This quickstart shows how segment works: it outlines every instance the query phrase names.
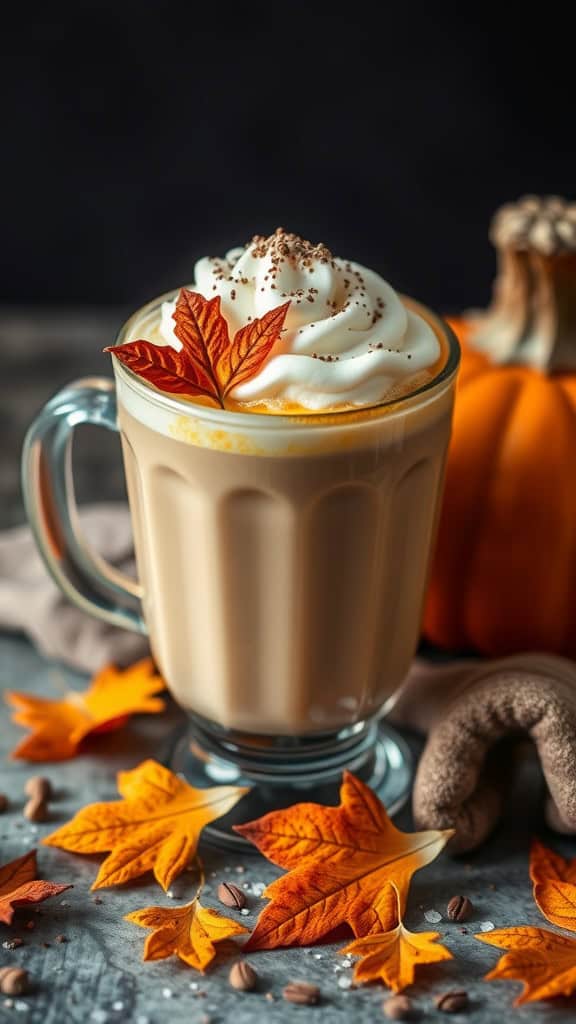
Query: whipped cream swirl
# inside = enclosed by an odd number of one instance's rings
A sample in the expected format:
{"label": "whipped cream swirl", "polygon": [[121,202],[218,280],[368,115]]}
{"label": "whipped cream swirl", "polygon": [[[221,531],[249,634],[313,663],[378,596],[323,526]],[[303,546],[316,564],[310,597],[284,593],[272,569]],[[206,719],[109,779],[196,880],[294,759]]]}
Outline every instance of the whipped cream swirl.
{"label": "whipped cream swirl", "polygon": [[[224,258],[203,258],[196,264],[194,289],[208,298],[220,295],[222,312],[229,325],[230,337],[247,322],[290,300],[283,333],[260,371],[251,379],[232,390],[231,397],[238,402],[260,404],[272,408],[293,405],[316,411],[352,405],[359,406],[374,404],[398,392],[404,393],[439,359],[440,347],[436,334],[424,319],[407,309],[394,290],[378,274],[355,263],[334,257],[323,244],[312,244],[280,228],[269,238],[257,236],[244,248],[231,250]],[[164,343],[181,348],[173,330],[175,301],[163,303],[159,335]]]}

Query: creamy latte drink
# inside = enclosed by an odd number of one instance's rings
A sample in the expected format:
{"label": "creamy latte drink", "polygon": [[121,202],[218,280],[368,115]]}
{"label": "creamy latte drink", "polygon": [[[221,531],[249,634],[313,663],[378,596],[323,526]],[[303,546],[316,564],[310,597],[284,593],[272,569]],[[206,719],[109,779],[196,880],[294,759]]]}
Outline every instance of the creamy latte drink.
{"label": "creamy latte drink", "polygon": [[136,362],[123,365],[122,350],[141,339],[161,348],[162,373],[176,373],[200,305],[189,300],[187,333],[176,329],[178,293],[152,303],[129,320],[114,349],[118,408],[145,619],[155,659],[180,705],[220,728],[265,736],[302,736],[336,731],[377,716],[404,676],[416,647],[449,433],[457,355],[444,327],[421,307],[401,297],[377,274],[280,230],[222,258],[200,260],[189,291],[206,300],[220,299],[209,308],[225,318],[230,337],[279,308],[276,341],[252,373],[227,368],[229,387],[218,384],[217,400],[210,399],[210,370],[194,355],[187,370],[194,392],[164,393],[161,376],[149,377],[143,348]]}

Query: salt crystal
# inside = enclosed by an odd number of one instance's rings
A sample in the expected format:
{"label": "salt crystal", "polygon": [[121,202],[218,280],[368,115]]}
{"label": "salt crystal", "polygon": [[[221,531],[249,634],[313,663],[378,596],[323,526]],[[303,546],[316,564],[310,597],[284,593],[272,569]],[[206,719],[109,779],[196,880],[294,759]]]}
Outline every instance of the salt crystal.
{"label": "salt crystal", "polygon": [[197,991],[199,987],[199,984],[196,982],[190,982],[189,987],[192,991]]}
{"label": "salt crystal", "polygon": [[335,964],[333,969],[334,971],[334,973],[338,973],[342,971],[345,968],[340,964]]}
{"label": "salt crystal", "polygon": [[319,960],[323,959],[323,954],[319,953],[314,953],[314,959]]}
{"label": "salt crystal", "polygon": [[29,1005],[25,1002],[21,1000],[16,1000],[14,1003],[14,1009],[19,1012],[27,1012],[29,1009]]}
{"label": "salt crystal", "polygon": [[170,889],[166,893],[167,897],[172,900],[176,898],[175,895],[174,891]]}
{"label": "salt crystal", "polygon": [[244,908],[240,909],[240,914],[243,916],[249,916],[250,912],[251,911],[247,908]]}
{"label": "salt crystal", "polygon": [[169,988],[163,988],[162,990],[162,994],[164,998],[168,999],[172,998],[173,993],[171,989]]}
{"label": "salt crystal", "polygon": [[257,896],[262,896],[266,888],[266,884],[261,882],[257,883],[254,883],[252,887],[252,892]]}
{"label": "salt crystal", "polygon": [[236,873],[240,874],[244,874],[245,872],[245,867],[241,865],[237,865],[235,869]]}
{"label": "salt crystal", "polygon": [[344,990],[349,990],[352,986],[352,981],[351,977],[347,976],[342,976],[338,978],[338,987]]}
{"label": "salt crystal", "polygon": [[230,873],[232,869],[231,866],[226,866],[224,869],[226,873]]}
{"label": "salt crystal", "polygon": [[64,900],[62,902],[61,900],[59,905],[63,907],[67,907],[69,906],[69,902]]}
{"label": "salt crystal", "polygon": [[150,1019],[148,1016],[140,1015],[138,1016],[137,1016],[135,1020],[135,1024],[150,1024]]}
{"label": "salt crystal", "polygon": [[244,890],[250,890],[251,888],[250,884],[245,882],[242,887],[243,887]]}
{"label": "salt crystal", "polygon": [[345,956],[342,962],[342,966],[345,967],[352,967],[354,966],[354,962],[355,961],[351,960],[349,956]]}
{"label": "salt crystal", "polygon": [[442,919],[442,915],[438,911],[434,910],[426,910],[424,913],[424,917],[427,922],[433,924],[439,923]]}
{"label": "salt crystal", "polygon": [[12,999],[6,998],[3,1003],[4,1007],[8,1008],[12,1008],[14,1006],[14,1002]]}
{"label": "salt crystal", "polygon": [[90,1019],[94,1024],[105,1024],[109,1019],[109,1015],[106,1010],[100,1009],[96,1009],[91,1012]]}
{"label": "salt crystal", "polygon": [[495,926],[493,922],[489,921],[484,921],[479,923],[479,928],[481,932],[489,932],[494,930]]}
{"label": "salt crystal", "polygon": [[123,1010],[124,1008],[124,1004],[122,1001],[118,1000],[112,1004],[112,1009],[119,1012]]}

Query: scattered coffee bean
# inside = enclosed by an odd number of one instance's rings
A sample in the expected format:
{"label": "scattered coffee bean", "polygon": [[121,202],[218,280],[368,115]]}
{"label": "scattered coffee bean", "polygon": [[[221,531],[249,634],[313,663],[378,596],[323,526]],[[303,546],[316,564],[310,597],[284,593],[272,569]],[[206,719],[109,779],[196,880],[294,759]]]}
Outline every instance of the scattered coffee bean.
{"label": "scattered coffee bean", "polygon": [[452,921],[463,922],[469,919],[473,911],[473,905],[467,896],[457,895],[451,898],[447,906],[447,913],[448,919]]}
{"label": "scattered coffee bean", "polygon": [[229,975],[229,981],[232,987],[240,991],[252,991],[256,986],[258,979],[257,973],[248,961],[240,960],[232,965]]}
{"label": "scattered coffee bean", "polygon": [[218,887],[217,896],[220,902],[226,907],[240,910],[246,907],[246,897],[244,892],[237,886],[232,883],[227,882],[223,882]]}
{"label": "scattered coffee bean", "polygon": [[304,982],[295,982],[288,983],[283,990],[283,998],[287,1001],[295,1004],[304,1005],[314,1005],[318,1003],[320,998],[320,990],[316,985]]}
{"label": "scattered coffee bean", "polygon": [[442,1012],[451,1014],[460,1012],[468,1008],[469,1004],[469,998],[466,990],[450,990],[439,995],[435,999],[436,1008]]}
{"label": "scattered coffee bean", "polygon": [[51,782],[47,777],[39,776],[32,776],[27,781],[24,788],[24,793],[30,797],[38,796],[47,801],[53,798],[53,790]]}
{"label": "scattered coffee bean", "polygon": [[52,795],[52,787],[50,782],[47,778],[40,776],[33,776],[26,782],[24,790],[29,799],[24,808],[23,813],[26,819],[33,822],[42,822],[48,819],[48,802]]}
{"label": "scattered coffee bean", "polygon": [[0,814],[4,813],[7,810],[9,802],[5,794],[0,793]]}
{"label": "scattered coffee bean", "polygon": [[414,1019],[416,1009],[412,1000],[407,995],[399,994],[385,1000],[382,1006],[384,1014],[388,1019],[401,1021]]}
{"label": "scattered coffee bean", "polygon": [[10,995],[20,995],[25,993],[28,989],[29,977],[28,973],[25,969],[18,967],[5,967],[0,970],[0,990],[3,994]]}

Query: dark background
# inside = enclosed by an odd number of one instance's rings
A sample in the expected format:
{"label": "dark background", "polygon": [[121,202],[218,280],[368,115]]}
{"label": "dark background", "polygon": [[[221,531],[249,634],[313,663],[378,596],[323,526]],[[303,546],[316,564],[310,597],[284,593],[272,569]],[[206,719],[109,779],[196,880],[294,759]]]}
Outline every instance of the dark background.
{"label": "dark background", "polygon": [[[26,429],[45,401],[69,380],[111,371],[102,346],[111,343],[125,315],[153,296],[192,279],[195,261],[282,225],[330,246],[336,254],[375,267],[400,289],[445,312],[487,302],[495,266],[487,228],[495,207],[526,192],[575,194],[575,54],[571,29],[549,4],[533,19],[467,8],[456,15],[428,5],[347,3],[343,14],[329,4],[164,4],[130,0],[78,2],[73,5],[21,3],[4,10],[0,38],[0,528],[24,520],[19,480],[20,452]],[[80,502],[123,497],[125,488],[117,438],[92,426],[75,432],[75,481]]]}
{"label": "dark background", "polygon": [[463,8],[459,15],[408,4],[359,5],[348,2],[344,14],[325,4],[167,5],[121,1],[12,9],[0,41],[1,100],[3,109],[1,303],[23,305],[104,304],[132,308],[162,290],[191,279],[194,260],[282,225],[327,244],[338,254],[376,267],[399,287],[446,311],[486,300],[495,264],[487,238],[488,221],[496,205],[528,191],[574,194],[574,55],[572,34],[552,6],[540,8],[537,22],[526,13],[507,26],[500,17]]}

